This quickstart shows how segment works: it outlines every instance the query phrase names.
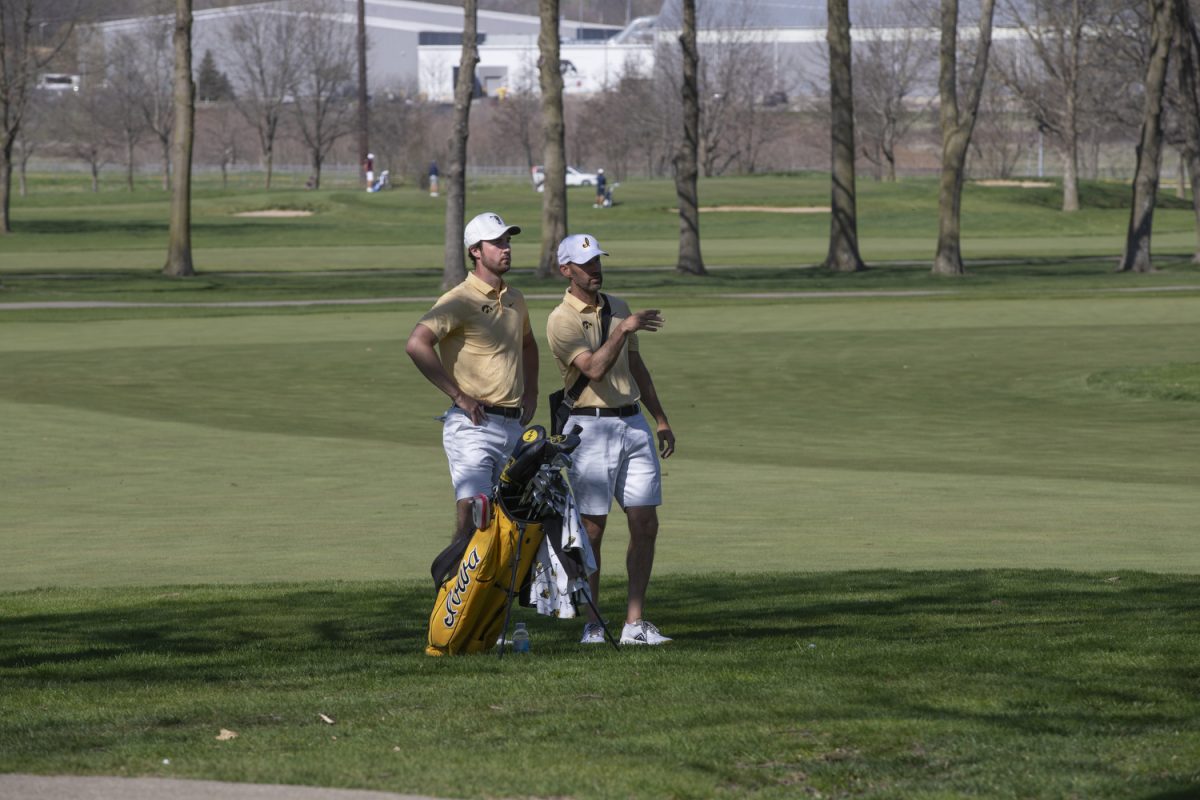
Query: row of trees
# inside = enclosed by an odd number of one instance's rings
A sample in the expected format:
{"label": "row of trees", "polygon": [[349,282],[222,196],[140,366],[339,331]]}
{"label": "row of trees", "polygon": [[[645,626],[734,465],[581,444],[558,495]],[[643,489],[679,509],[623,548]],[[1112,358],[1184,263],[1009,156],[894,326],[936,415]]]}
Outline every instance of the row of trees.
{"label": "row of trees", "polygon": [[[958,222],[967,160],[987,155],[976,132],[981,114],[1000,121],[1022,115],[1032,120],[1063,157],[1063,210],[1077,210],[1081,142],[1098,131],[1138,125],[1137,176],[1126,269],[1149,269],[1149,232],[1164,142],[1182,152],[1194,180],[1200,175],[1196,90],[1196,32],[1189,0],[1032,0],[1027,2],[984,0],[972,20],[961,20],[957,0],[942,0],[936,21],[918,5],[908,10],[905,25],[885,24],[882,18],[857,32],[851,47],[847,0],[828,0],[828,100],[821,111],[828,127],[833,178],[830,267],[862,269],[856,241],[855,163],[870,163],[882,178],[894,180],[904,141],[936,105],[941,158],[940,223],[935,272],[961,274]],[[693,4],[684,2],[680,41],[662,46],[652,69],[630,70],[608,90],[571,106],[562,96],[556,2],[541,0],[540,57],[502,102],[472,112],[470,77],[478,58],[474,45],[476,3],[464,3],[464,48],[452,120],[439,121],[438,109],[421,102],[371,103],[378,151],[404,142],[410,175],[423,172],[425,154],[440,159],[448,186],[446,280],[461,270],[462,194],[472,113],[488,115],[485,135],[545,167],[543,271],[552,267],[553,245],[566,231],[565,156],[589,154],[620,175],[630,169],[676,176],[681,210],[680,270],[702,273],[696,176],[757,171],[770,150],[796,146],[798,114],[784,106],[816,83],[798,64],[781,63],[746,30],[731,31],[698,49]],[[361,65],[357,94],[354,90],[355,55],[363,56],[350,26],[332,23],[320,0],[293,0],[272,10],[238,16],[230,34],[230,57],[220,66],[207,57],[199,70],[203,97],[241,118],[238,126],[220,122],[204,140],[226,164],[234,129],[252,129],[269,187],[282,131],[304,144],[316,186],[330,149],[359,123],[359,150],[366,150]],[[131,186],[136,148],[153,142],[161,154],[165,189],[171,187],[171,145],[178,120],[178,79],[167,80],[180,56],[170,16],[162,16],[104,43],[75,35],[78,62],[86,74],[106,76],[69,100],[70,117],[48,126],[97,172],[100,159],[121,150]],[[29,93],[14,93],[57,56],[72,34],[70,0],[48,0],[59,13],[49,31],[33,0],[2,0],[6,80],[0,87],[6,146],[3,152],[4,228],[12,164],[52,137],[37,135]],[[993,17],[998,13],[1024,35],[992,45]],[[997,162],[1010,164],[1004,133],[992,136]],[[937,104],[926,91],[936,71]],[[14,81],[12,64],[25,63],[23,77]]]}
{"label": "row of trees", "polygon": [[[1120,270],[1151,271],[1151,232],[1165,143],[1172,134],[1195,180],[1200,173],[1200,102],[1197,92],[1197,66],[1200,62],[1200,42],[1193,16],[1192,0],[1151,0],[1146,6],[1121,0],[1035,0],[1031,3],[1004,0],[1004,12],[1025,35],[994,60],[1001,82],[1044,132],[1051,134],[1064,155],[1063,211],[1077,211],[1080,131],[1085,119],[1134,114],[1122,97],[1141,102],[1130,220]],[[964,45],[958,39],[963,26],[958,0],[940,0],[938,84],[942,163],[939,191],[939,231],[933,273],[959,276],[964,270],[960,248],[961,199],[967,159],[991,63],[996,0],[980,0],[975,32]],[[841,270],[862,269],[856,246],[856,211],[854,201],[854,157],[846,143],[855,142],[848,0],[828,0],[833,151],[833,214],[828,266]],[[1200,232],[1200,204],[1192,194]]]}

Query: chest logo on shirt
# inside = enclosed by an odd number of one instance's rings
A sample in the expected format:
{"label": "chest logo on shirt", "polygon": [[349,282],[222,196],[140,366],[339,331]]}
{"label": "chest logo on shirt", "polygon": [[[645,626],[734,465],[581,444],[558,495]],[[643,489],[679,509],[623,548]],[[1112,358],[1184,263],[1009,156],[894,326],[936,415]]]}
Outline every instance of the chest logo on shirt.
{"label": "chest logo on shirt", "polygon": [[490,314],[494,312],[493,307],[488,304],[481,305],[481,312],[485,314]]}
{"label": "chest logo on shirt", "polygon": [[581,322],[584,329],[585,330],[590,330],[593,324],[589,321],[585,320]]}

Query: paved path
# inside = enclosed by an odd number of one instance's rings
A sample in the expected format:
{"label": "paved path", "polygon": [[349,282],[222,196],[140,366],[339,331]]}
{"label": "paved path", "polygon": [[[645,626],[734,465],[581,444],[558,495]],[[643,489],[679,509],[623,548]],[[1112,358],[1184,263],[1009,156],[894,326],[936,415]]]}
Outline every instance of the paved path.
{"label": "paved path", "polygon": [[42,776],[9,774],[0,776],[0,800],[435,800],[424,796],[373,791],[336,789],[296,786],[229,783],[213,781],[81,776]]}

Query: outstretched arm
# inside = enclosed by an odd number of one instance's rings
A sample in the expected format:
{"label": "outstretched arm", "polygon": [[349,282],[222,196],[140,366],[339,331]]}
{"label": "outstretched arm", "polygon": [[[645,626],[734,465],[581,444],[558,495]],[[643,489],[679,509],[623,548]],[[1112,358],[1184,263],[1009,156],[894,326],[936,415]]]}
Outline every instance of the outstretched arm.
{"label": "outstretched arm", "polygon": [[608,339],[597,350],[579,354],[571,363],[592,381],[601,380],[609,371],[615,363],[628,335],[640,331],[654,332],[662,328],[665,321],[662,317],[658,309],[649,309],[633,313],[610,332]]}

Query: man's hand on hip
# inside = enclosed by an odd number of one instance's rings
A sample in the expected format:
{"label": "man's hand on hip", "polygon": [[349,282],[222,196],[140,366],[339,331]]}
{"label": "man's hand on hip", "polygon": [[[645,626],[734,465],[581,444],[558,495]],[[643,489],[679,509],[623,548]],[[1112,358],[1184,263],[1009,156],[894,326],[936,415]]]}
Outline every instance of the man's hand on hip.
{"label": "man's hand on hip", "polygon": [[474,425],[482,425],[488,418],[486,412],[482,403],[474,398],[468,396],[464,394],[461,394],[454,399],[455,405],[467,414]]}

